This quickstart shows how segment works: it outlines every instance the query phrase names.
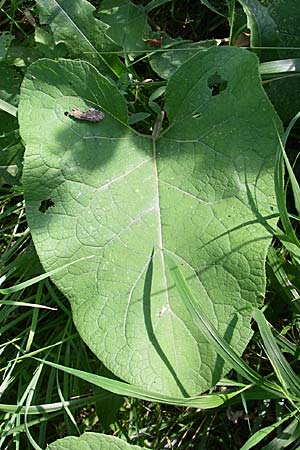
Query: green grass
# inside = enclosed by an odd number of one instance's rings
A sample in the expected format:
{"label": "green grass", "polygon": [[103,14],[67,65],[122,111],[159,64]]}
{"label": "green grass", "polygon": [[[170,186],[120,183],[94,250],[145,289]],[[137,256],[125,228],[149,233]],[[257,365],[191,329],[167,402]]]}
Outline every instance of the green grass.
{"label": "green grass", "polygon": [[[148,395],[148,402],[134,397],[146,398],[146,394],[113,379],[99,379],[95,374],[107,376],[106,371],[80,338],[73,324],[68,301],[44,275],[33,245],[27,224],[22,185],[18,179],[15,184],[5,184],[0,187],[0,246],[1,250],[0,273],[1,286],[0,331],[1,336],[0,351],[0,448],[11,450],[44,449],[46,444],[66,435],[78,435],[85,431],[97,431],[115,435],[131,443],[154,449],[215,449],[246,450],[256,443],[260,449],[270,441],[277,448],[298,448],[300,436],[299,421],[300,388],[299,379],[299,313],[300,307],[299,284],[300,247],[299,238],[300,190],[298,181],[299,165],[297,159],[289,162],[289,156],[299,139],[299,128],[292,128],[296,122],[296,117],[278,145],[276,171],[274,176],[280,220],[268,258],[268,288],[265,312],[256,311],[253,324],[255,331],[253,338],[242,358],[221,338],[197,308],[178,268],[170,261],[175,282],[192,316],[222,357],[230,362],[234,370],[200,401],[195,401],[192,406],[178,406],[175,401]],[[175,37],[179,35],[192,40],[215,37],[227,38],[230,33],[226,19],[195,2],[156,2],[136,2],[147,4],[151,23]],[[24,16],[24,9],[38,21],[34,1],[0,0],[0,28],[15,36],[15,42],[31,46],[33,27]],[[213,400],[227,397],[227,403],[211,408]],[[12,114],[14,106],[7,102],[9,112],[0,99],[0,108]],[[106,411],[113,413],[109,423],[105,423]],[[22,66],[17,69],[23,74],[26,68]],[[116,394],[105,391],[102,387],[107,387]],[[231,395],[236,389],[240,395]]]}

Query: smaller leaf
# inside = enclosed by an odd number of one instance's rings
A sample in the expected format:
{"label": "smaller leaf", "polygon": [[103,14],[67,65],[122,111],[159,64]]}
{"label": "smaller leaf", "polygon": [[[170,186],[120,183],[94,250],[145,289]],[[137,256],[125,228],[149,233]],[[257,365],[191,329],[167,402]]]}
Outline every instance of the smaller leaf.
{"label": "smaller leaf", "polygon": [[151,95],[149,99],[149,103],[150,102],[157,100],[157,98],[161,97],[165,92],[166,88],[166,86],[161,86],[155,90]]}
{"label": "smaller leaf", "polygon": [[140,112],[138,113],[132,114],[129,118],[129,124],[132,125],[139,122],[144,120],[149,117],[150,117],[150,114],[146,112]]}
{"label": "smaller leaf", "polygon": [[19,98],[20,85],[22,81],[23,77],[19,70],[14,67],[10,67],[5,63],[1,63],[0,66],[1,77],[0,78],[0,99],[14,106],[17,106]]}
{"label": "smaller leaf", "polygon": [[85,433],[79,437],[67,437],[58,440],[47,446],[47,450],[80,450],[78,449],[87,450],[131,450],[141,450],[146,448],[129,444],[124,441],[113,436],[106,435],[94,433]]}
{"label": "smaller leaf", "polygon": [[161,109],[159,105],[157,103],[153,101],[149,101],[149,106],[155,113],[155,114],[159,115],[161,113]]}
{"label": "smaller leaf", "polygon": [[59,43],[55,46],[55,41],[52,32],[40,27],[36,26],[35,29],[35,34],[34,36],[36,44],[36,47],[41,53],[44,57],[56,59],[66,57],[68,56],[68,51],[66,45],[63,43]]}
{"label": "smaller leaf", "polygon": [[254,47],[257,53],[261,56],[261,60],[265,60],[276,59],[277,52],[273,50],[265,50],[261,51],[259,47],[275,47],[279,45],[278,30],[277,25],[270,13],[267,7],[263,6],[258,0],[239,0],[247,17],[247,21],[248,27],[251,31],[251,47]]}
{"label": "smaller leaf", "polygon": [[101,3],[101,8],[97,15],[102,22],[108,25],[107,35],[122,48],[125,54],[133,57],[135,52],[142,52],[147,50],[147,46],[142,38],[151,31],[151,29],[147,22],[147,17],[143,9],[134,4],[129,0],[106,0]]}
{"label": "smaller leaf", "polygon": [[37,0],[37,4],[39,8],[41,24],[49,24],[53,32],[55,43],[64,43],[73,57],[79,57],[93,63],[101,68],[115,72],[115,65],[118,59],[116,55],[102,55],[102,52],[112,52],[120,50],[120,47],[109,37],[107,33],[109,26],[94,17],[95,8],[87,0],[74,0],[71,2],[67,0],[49,0],[45,2],[42,0]]}
{"label": "smaller leaf", "polygon": [[[110,429],[109,427],[116,419],[117,414],[121,407],[124,402],[124,397],[111,393],[106,393],[106,396],[103,396],[97,400],[95,400],[96,410],[97,416],[102,427],[105,431]],[[97,393],[98,391],[102,392],[102,389],[95,387],[94,392]]]}
{"label": "smaller leaf", "polygon": [[6,59],[5,63],[10,66],[14,66],[18,68],[23,68],[29,66],[30,64],[44,56],[39,47],[32,47],[27,45],[28,43],[26,40],[25,43],[21,45],[16,45],[13,43],[8,50]]}
{"label": "smaller leaf", "polygon": [[45,29],[40,27],[36,27],[35,30],[35,35],[34,35],[36,43],[40,44],[48,48],[53,49],[55,45],[53,34]]}
{"label": "smaller leaf", "polygon": [[6,32],[3,32],[0,37],[0,61],[1,63],[4,59],[5,60],[9,47],[11,43],[14,39],[14,36]]}
{"label": "smaller leaf", "polygon": [[[266,61],[300,57],[299,46],[300,48],[300,30],[299,26],[300,20],[300,12],[298,0],[278,0],[270,2],[265,6],[257,0],[239,0],[243,7],[248,19],[248,26],[251,32],[251,45],[259,55],[261,61]],[[283,79],[276,79],[265,85],[265,90],[275,107],[282,120],[287,123],[300,110],[300,78],[296,76]]]}
{"label": "smaller leaf", "polygon": [[165,37],[163,43],[163,48],[153,53],[149,58],[152,69],[163,79],[169,79],[172,74],[184,63],[190,58],[194,56],[199,50],[204,50],[213,46],[217,43],[215,40],[202,41],[193,43],[189,41],[183,41],[180,39],[175,40],[168,37]]}

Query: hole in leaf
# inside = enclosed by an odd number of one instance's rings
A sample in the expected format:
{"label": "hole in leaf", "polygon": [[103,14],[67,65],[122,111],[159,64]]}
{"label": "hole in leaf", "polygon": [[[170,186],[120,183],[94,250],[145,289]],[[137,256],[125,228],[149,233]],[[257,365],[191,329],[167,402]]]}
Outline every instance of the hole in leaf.
{"label": "hole in leaf", "polygon": [[211,89],[212,96],[214,96],[218,95],[222,92],[226,90],[228,84],[227,80],[224,80],[220,75],[216,73],[210,77],[209,78],[207,82],[209,89]]}
{"label": "hole in leaf", "polygon": [[65,116],[68,116],[69,113],[66,111],[64,113]]}
{"label": "hole in leaf", "polygon": [[50,199],[45,200],[41,201],[40,208],[39,206],[39,211],[42,213],[46,213],[47,211],[50,207],[54,207],[55,205],[55,203]]}

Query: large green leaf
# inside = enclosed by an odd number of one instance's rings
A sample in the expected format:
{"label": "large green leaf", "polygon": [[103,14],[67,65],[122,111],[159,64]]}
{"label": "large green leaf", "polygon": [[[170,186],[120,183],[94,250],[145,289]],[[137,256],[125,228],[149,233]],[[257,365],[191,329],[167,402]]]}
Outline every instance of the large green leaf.
{"label": "large green leaf", "polygon": [[[208,318],[238,353],[243,351],[251,335],[250,320],[253,306],[261,304],[265,288],[265,259],[270,237],[266,222],[275,207],[273,177],[278,120],[261,87],[256,56],[241,49],[220,47],[201,51],[174,73],[167,86],[165,104],[169,126],[157,139],[138,134],[129,127],[125,100],[114,85],[86,62],[62,60],[58,62],[43,60],[32,65],[23,84],[19,110],[20,132],[27,146],[23,179],[28,219],[37,251],[47,272],[82,257],[95,256],[75,263],[52,278],[70,300],[75,323],[83,339],[112,372],[131,383],[170,395],[193,395],[211,387],[227,369],[190,319],[165,265],[165,255],[170,254],[180,268],[195,296],[201,303]],[[74,106],[83,111],[92,106],[105,112],[104,120],[97,123],[76,120],[66,115]]]}
{"label": "large green leaf", "polygon": [[114,450],[141,450],[146,448],[138,446],[128,444],[124,441],[115,437],[101,434],[93,433],[86,433],[79,437],[67,437],[58,440],[46,447],[49,450]]}

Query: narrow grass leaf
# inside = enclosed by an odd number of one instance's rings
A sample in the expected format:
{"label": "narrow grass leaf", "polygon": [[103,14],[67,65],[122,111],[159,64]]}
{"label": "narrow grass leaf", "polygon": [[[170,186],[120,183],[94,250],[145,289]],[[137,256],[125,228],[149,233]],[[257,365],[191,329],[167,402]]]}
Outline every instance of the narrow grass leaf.
{"label": "narrow grass leaf", "polygon": [[[31,349],[37,326],[38,320],[39,308],[34,308],[36,309],[33,309],[32,319],[31,321],[30,328],[28,331],[28,337],[25,349],[25,352],[28,353]],[[38,283],[36,295],[36,304],[39,305],[41,301],[43,288],[44,283],[42,281]]]}
{"label": "narrow grass leaf", "polygon": [[145,4],[144,10],[146,14],[147,14],[154,9],[155,9],[158,7],[160,7],[166,4],[175,1],[173,0],[151,0],[146,6]]}
{"label": "narrow grass leaf", "polygon": [[36,283],[54,275],[55,274],[65,269],[70,266],[75,264],[80,261],[88,259],[94,257],[93,255],[90,256],[81,258],[66,264],[53,270],[47,272],[43,274],[30,279],[17,285],[7,288],[0,289],[0,293],[3,294],[8,294],[16,292],[31,286]]}
{"label": "narrow grass leaf", "polygon": [[[19,362],[23,359],[30,358],[42,352],[44,352],[47,350],[49,350],[61,345],[68,340],[73,340],[73,339],[78,336],[74,334],[70,336],[63,340],[58,340],[60,341],[53,343],[55,344],[48,345],[44,347],[38,349],[29,353],[25,354],[17,359],[17,362]],[[15,360],[14,358],[13,361]]]}
{"label": "narrow grass leaf", "polygon": [[240,449],[241,450],[249,450],[259,443],[260,442],[274,431],[293,416],[294,416],[297,411],[294,411],[294,412],[288,415],[281,420],[271,425],[261,429],[257,431],[254,435],[250,437],[247,441]]}
{"label": "narrow grass leaf", "polygon": [[[1,398],[3,394],[11,383],[13,382],[15,377],[12,375],[17,361],[17,357],[14,361],[10,361],[8,362],[6,367],[5,368],[4,374],[2,380],[3,380],[0,386],[0,398]],[[2,350],[1,353],[2,355]]]}
{"label": "narrow grass leaf", "polygon": [[267,321],[261,311],[255,308],[254,314],[254,318],[257,322],[262,339],[264,344],[265,350],[272,365],[280,381],[283,385],[285,389],[287,389],[294,394],[300,398],[300,382],[299,377],[295,374],[293,370],[284,357],[278,346],[275,338],[272,333]]}
{"label": "narrow grass leaf", "polygon": [[[25,390],[21,396],[19,401],[17,405],[14,405],[14,410],[13,408],[12,414],[9,420],[6,422],[1,431],[0,440],[0,448],[2,448],[2,446],[9,432],[10,432],[14,425],[16,421],[18,421],[19,416],[19,411],[23,406],[26,401],[27,397],[29,396],[30,392],[36,381],[36,378],[38,378],[42,369],[43,364],[41,364],[36,371],[28,385]],[[27,403],[25,409],[25,414],[28,407]]]}
{"label": "narrow grass leaf", "polygon": [[[46,422],[50,421],[61,414],[61,410],[57,412],[53,413],[46,416],[38,417],[40,418],[30,420],[27,424],[29,428],[36,425],[40,425],[45,423]],[[15,437],[19,433],[24,433],[25,431],[25,427],[24,423],[19,424],[21,425],[15,425],[7,434],[7,436],[15,435]],[[16,450],[20,450],[20,447],[16,447]]]}
{"label": "narrow grass leaf", "polygon": [[265,75],[282,73],[291,72],[300,72],[300,59],[296,58],[294,59],[286,59],[282,60],[270,61],[259,64],[259,71],[261,75]]}
{"label": "narrow grass leaf", "polygon": [[[60,382],[58,372],[56,372],[56,377],[57,391],[61,402],[65,404],[65,397],[68,397],[72,389],[70,385],[71,382],[69,374],[64,371],[62,384]],[[70,435],[74,432],[69,424],[71,423],[76,431],[78,435],[80,435],[80,431],[76,422],[76,420],[67,404],[64,409],[66,419],[68,415],[69,420],[65,420],[66,425],[67,429],[67,434]],[[66,348],[64,354],[64,363],[69,366],[70,362],[70,341],[66,341]],[[69,327],[69,322],[67,327],[66,325],[66,334]],[[58,357],[59,360],[59,354]]]}
{"label": "narrow grass leaf", "polygon": [[298,447],[300,435],[300,424],[299,419],[297,416],[285,429],[281,430],[278,436],[273,439],[270,443],[265,446],[262,450],[281,450],[287,447],[291,449],[291,444],[295,443],[296,445],[296,450],[299,450],[299,445]]}
{"label": "narrow grass leaf", "polygon": [[2,300],[1,299],[0,304],[5,305],[11,305],[20,307],[20,306],[24,307],[28,307],[42,309],[53,310],[57,310],[57,308],[49,307],[49,306],[32,303],[19,301],[6,300]]}
{"label": "narrow grass leaf", "polygon": [[299,218],[300,216],[300,190],[297,178],[296,177],[293,170],[288,157],[285,150],[285,145],[291,131],[294,125],[299,118],[300,117],[300,113],[296,114],[290,122],[283,136],[284,138],[284,146],[282,141],[280,139],[280,146],[285,163],[288,173],[293,193],[295,207],[298,213]]}
{"label": "narrow grass leaf", "polygon": [[[46,375],[47,379],[47,388],[45,396],[45,402],[49,403],[52,401],[54,389],[54,385],[57,371],[53,368],[50,368],[50,374],[48,370],[44,372],[44,378]],[[39,430],[39,434],[38,441],[42,448],[46,447],[46,443],[48,439],[47,435],[48,421],[43,421],[40,426]],[[87,407],[87,398],[85,398],[86,402],[85,407]],[[52,419],[49,419],[49,426],[50,424],[50,420]]]}
{"label": "narrow grass leaf", "polygon": [[1,99],[0,100],[0,110],[4,111],[11,115],[15,117],[17,116],[17,108],[9,103]]}
{"label": "narrow grass leaf", "polygon": [[[278,130],[277,132],[279,142],[276,157],[274,176],[275,192],[277,202],[277,206],[279,211],[280,217],[284,231],[286,235],[285,241],[290,242],[298,247],[299,247],[299,242],[297,238],[291,223],[289,217],[286,204],[286,198],[284,184],[284,176],[283,155],[282,148],[284,147],[286,140],[286,136],[283,137],[283,141],[282,143]],[[279,234],[278,237],[283,243],[285,245],[282,239],[284,237]]]}
{"label": "narrow grass leaf", "polygon": [[43,368],[43,364],[40,364],[30,382],[28,395],[26,399],[26,405],[24,419],[25,430],[29,441],[35,450],[43,450],[35,441],[30,433],[27,421],[27,411],[31,404],[32,399],[33,397]]}
{"label": "narrow grass leaf", "polygon": [[[291,282],[283,266],[283,263],[280,258],[275,249],[271,246],[268,251],[268,262],[275,276],[277,281],[280,285],[287,300],[292,301],[294,306],[300,311],[299,293],[294,287]],[[296,350],[293,350],[293,354],[294,354]]]}
{"label": "narrow grass leaf", "polygon": [[67,406],[71,408],[78,408],[86,406],[94,403],[95,399],[100,399],[105,398],[108,396],[107,392],[103,393],[103,391],[101,394],[91,395],[87,397],[68,400],[69,401],[48,403],[37,405],[31,405],[28,407],[23,406],[19,407],[15,404],[0,404],[0,411],[5,412],[10,414],[15,412],[18,408],[18,414],[23,415],[27,412],[27,416],[28,415],[49,414],[55,412],[63,410]]}
{"label": "narrow grass leaf", "polygon": [[222,393],[183,398],[172,397],[165,395],[149,391],[140,387],[116,380],[64,366],[49,361],[36,358],[39,361],[77,377],[101,388],[119,395],[142,399],[143,400],[175,405],[192,407],[206,409],[215,408],[222,405],[236,396],[248,389],[250,386],[243,387],[237,391],[226,394]]}

